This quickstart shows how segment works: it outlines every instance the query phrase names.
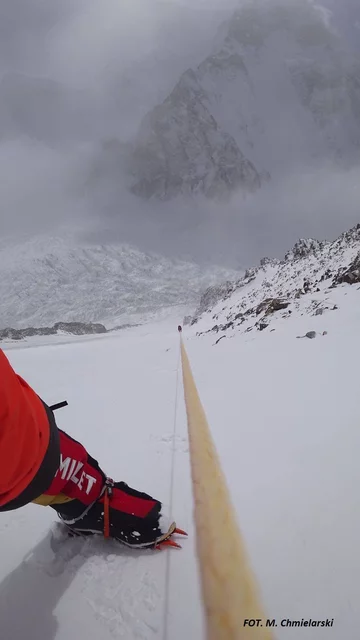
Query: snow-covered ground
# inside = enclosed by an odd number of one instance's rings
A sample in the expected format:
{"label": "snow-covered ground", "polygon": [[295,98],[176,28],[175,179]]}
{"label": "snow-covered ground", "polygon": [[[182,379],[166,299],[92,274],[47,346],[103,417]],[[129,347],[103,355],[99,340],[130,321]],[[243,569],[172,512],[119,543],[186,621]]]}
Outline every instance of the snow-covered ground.
{"label": "snow-covered ground", "polygon": [[[288,640],[328,638],[350,640],[356,638],[360,609],[358,594],[360,519],[358,491],[360,484],[359,448],[358,355],[360,347],[360,293],[356,286],[340,285],[330,294],[338,309],[315,317],[304,312],[309,298],[304,295],[288,320],[275,311],[271,326],[275,331],[232,332],[216,346],[213,332],[196,337],[197,325],[184,328],[185,343],[253,565],[260,585],[267,616],[277,619],[276,637]],[[32,505],[12,513],[0,515],[0,618],[1,640],[58,640],[165,639],[201,638],[203,630],[201,603],[197,572],[186,420],[180,384],[180,399],[176,423],[173,514],[179,525],[190,532],[182,550],[132,552],[105,540],[60,540],[54,522],[53,510]],[[167,317],[159,322],[103,336],[58,340],[53,344],[28,341],[22,345],[2,345],[16,370],[26,378],[49,404],[66,398],[70,405],[56,413],[59,426],[84,443],[108,473],[158,497],[169,511],[172,443],[178,349],[177,318]],[[333,628],[280,628],[281,619],[334,619]],[[170,584],[168,604],[168,632],[164,633],[166,557],[170,556]],[[313,340],[295,338],[312,329],[320,334]]]}

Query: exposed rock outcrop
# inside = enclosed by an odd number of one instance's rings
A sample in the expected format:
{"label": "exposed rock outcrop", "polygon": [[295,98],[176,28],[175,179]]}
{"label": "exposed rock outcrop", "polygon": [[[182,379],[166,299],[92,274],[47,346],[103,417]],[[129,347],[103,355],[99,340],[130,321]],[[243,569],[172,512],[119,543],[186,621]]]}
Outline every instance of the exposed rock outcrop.
{"label": "exposed rock outcrop", "polygon": [[7,328],[0,330],[0,340],[21,340],[28,337],[37,336],[42,336],[55,335],[61,333],[67,333],[73,335],[82,335],[106,333],[108,329],[103,325],[98,323],[62,322],[58,322],[52,327],[45,327],[35,328],[31,327],[23,329],[19,329]]}

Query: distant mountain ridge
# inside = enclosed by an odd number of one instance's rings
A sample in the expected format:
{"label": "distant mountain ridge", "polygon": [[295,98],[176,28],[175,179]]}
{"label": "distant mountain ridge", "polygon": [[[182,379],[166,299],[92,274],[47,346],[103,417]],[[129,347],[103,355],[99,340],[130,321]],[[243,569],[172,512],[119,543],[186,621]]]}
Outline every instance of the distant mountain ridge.
{"label": "distant mountain ridge", "polygon": [[128,245],[83,243],[72,235],[64,234],[56,236],[40,236],[14,241],[2,239],[0,243],[0,295],[1,299],[0,314],[0,328],[12,327],[19,330],[28,327],[47,327],[59,322],[101,323],[111,328],[120,323],[135,322],[140,316],[155,312],[160,309],[177,305],[193,305],[202,290],[209,284],[218,282],[237,272],[218,267],[206,268],[180,260],[172,260],[153,254],[146,254]]}

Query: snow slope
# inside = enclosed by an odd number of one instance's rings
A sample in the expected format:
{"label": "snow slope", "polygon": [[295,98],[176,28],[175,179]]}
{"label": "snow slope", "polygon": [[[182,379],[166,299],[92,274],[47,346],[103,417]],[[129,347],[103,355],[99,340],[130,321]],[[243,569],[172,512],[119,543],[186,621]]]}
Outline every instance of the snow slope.
{"label": "snow slope", "polygon": [[[360,518],[358,494],[360,471],[357,455],[360,445],[358,389],[358,367],[360,307],[358,287],[344,284],[331,291],[339,310],[314,318],[306,312],[308,296],[301,296],[299,310],[286,320],[275,314],[272,326],[276,331],[234,332],[215,346],[213,333],[196,336],[197,326],[184,328],[186,346],[256,575],[260,583],[267,614],[277,620],[276,637],[288,640],[355,639],[360,611],[358,592]],[[173,515],[190,534],[181,551],[132,553],[106,541],[61,541],[55,529],[52,510],[31,505],[19,511],[0,515],[0,544],[3,551],[0,572],[0,620],[2,640],[39,640],[114,639],[138,640],[202,638],[203,625],[196,566],[188,449],[184,407],[181,393],[176,423]],[[109,473],[157,496],[170,511],[170,472],[178,348],[177,324],[180,318],[174,317],[158,323],[145,325],[120,333],[41,346],[41,341],[4,348],[13,365],[49,403],[67,398],[70,406],[56,414],[60,426],[85,443]],[[281,628],[281,620],[334,619],[333,628]],[[165,577],[167,556],[171,560],[167,634],[164,630]],[[314,340],[299,340],[295,337],[313,329],[329,333]],[[212,318],[202,319],[204,329],[212,327]]]}
{"label": "snow slope", "polygon": [[321,316],[325,313],[338,310],[335,300],[334,289],[347,281],[359,286],[360,280],[359,260],[360,252],[360,223],[332,242],[323,242],[313,239],[300,239],[291,250],[287,252],[283,260],[263,258],[258,266],[247,270],[242,278],[209,288],[202,296],[199,307],[190,321],[192,325],[196,325],[198,334],[209,333],[220,333],[222,337],[234,335],[239,331],[250,332],[257,329],[262,331],[271,326],[271,331],[275,330],[274,322],[296,316]]}
{"label": "snow slope", "polygon": [[0,315],[0,327],[24,328],[30,326],[46,326],[58,321],[91,321],[104,323],[110,326],[138,319],[138,314],[151,313],[165,307],[194,304],[201,290],[235,273],[219,267],[204,268],[189,262],[168,259],[154,254],[145,254],[135,248],[122,244],[101,244],[80,242],[75,234],[62,232],[52,236],[47,234],[12,240],[4,237],[0,242],[0,296],[1,300]]}

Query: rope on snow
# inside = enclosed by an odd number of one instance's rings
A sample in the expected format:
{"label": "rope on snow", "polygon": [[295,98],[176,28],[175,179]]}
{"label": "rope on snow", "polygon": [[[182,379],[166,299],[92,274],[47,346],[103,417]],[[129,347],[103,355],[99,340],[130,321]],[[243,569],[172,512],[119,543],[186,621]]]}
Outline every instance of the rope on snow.
{"label": "rope on snow", "polygon": [[[271,640],[272,636],[270,629],[266,627],[266,619],[260,604],[255,578],[249,564],[243,540],[239,528],[219,459],[210,431],[205,413],[195,383],[182,337],[182,328],[179,326],[183,384],[188,426],[190,458],[195,509],[196,543],[207,632],[207,640]],[[243,626],[246,619],[261,620],[264,626]]]}
{"label": "rope on snow", "polygon": [[[175,395],[173,428],[172,441],[171,472],[169,496],[169,515],[172,520],[173,514],[173,505],[174,483],[175,458],[176,444],[177,411],[178,409],[178,395],[179,381],[180,359],[181,355],[179,347],[177,362],[176,373]],[[166,554],[165,577],[165,595],[164,608],[163,631],[163,640],[168,640],[169,636],[169,608],[170,586],[171,553]]]}

